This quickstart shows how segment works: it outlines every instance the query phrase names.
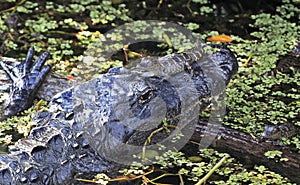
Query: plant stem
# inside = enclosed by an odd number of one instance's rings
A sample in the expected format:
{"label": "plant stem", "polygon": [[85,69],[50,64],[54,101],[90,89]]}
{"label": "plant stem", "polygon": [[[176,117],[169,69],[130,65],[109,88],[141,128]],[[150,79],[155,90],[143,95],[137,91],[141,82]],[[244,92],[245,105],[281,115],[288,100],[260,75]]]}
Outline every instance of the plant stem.
{"label": "plant stem", "polygon": [[201,185],[206,182],[209,177],[220,167],[227,158],[227,156],[223,157],[208,173],[197,183],[194,185]]}

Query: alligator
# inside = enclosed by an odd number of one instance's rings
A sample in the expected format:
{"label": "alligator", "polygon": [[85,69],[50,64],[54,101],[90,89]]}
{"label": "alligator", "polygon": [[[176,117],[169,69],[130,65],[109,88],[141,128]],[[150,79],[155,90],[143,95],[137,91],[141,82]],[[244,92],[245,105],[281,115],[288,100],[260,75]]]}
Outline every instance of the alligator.
{"label": "alligator", "polygon": [[[187,52],[171,54],[160,58],[143,58],[138,66],[130,70],[123,67],[116,67],[111,69],[105,74],[99,77],[70,88],[54,96],[50,102],[47,110],[42,110],[33,115],[32,122],[36,125],[27,137],[17,141],[14,147],[10,149],[9,153],[0,156],[0,184],[81,184],[75,179],[79,177],[91,178],[98,173],[111,172],[121,165],[109,159],[110,150],[118,151],[120,145],[126,143],[141,145],[149,133],[163,124],[160,119],[151,120],[152,111],[158,111],[162,108],[160,104],[150,104],[158,99],[164,102],[165,114],[160,116],[165,117],[168,122],[176,126],[183,104],[177,89],[193,90],[192,85],[196,89],[192,92],[196,97],[201,109],[208,106],[212,96],[217,96],[220,92],[212,92],[218,81],[224,81],[225,85],[229,83],[232,76],[237,72],[238,64],[233,52],[224,45],[210,44],[203,44]],[[15,68],[10,68],[0,61],[2,67],[7,73],[13,82],[4,117],[9,117],[29,107],[32,103],[34,96],[50,69],[49,65],[43,66],[49,53],[45,51],[32,66],[32,60],[35,50],[31,47],[24,62]],[[148,133],[138,128],[148,125],[144,120],[158,122],[155,128],[150,128]],[[169,82],[173,78],[181,83],[175,85]],[[157,135],[157,140],[165,137],[166,132]],[[122,121],[128,121],[129,125],[123,124]],[[214,78],[208,74],[213,74]]]}
{"label": "alligator", "polygon": [[262,134],[261,133],[262,139],[261,137],[260,142],[266,140],[272,141],[270,142],[275,145],[280,145],[280,140],[281,142],[282,138],[290,138],[295,135],[299,132],[299,131],[300,130],[291,123],[287,123],[289,124],[277,125],[266,125]]}

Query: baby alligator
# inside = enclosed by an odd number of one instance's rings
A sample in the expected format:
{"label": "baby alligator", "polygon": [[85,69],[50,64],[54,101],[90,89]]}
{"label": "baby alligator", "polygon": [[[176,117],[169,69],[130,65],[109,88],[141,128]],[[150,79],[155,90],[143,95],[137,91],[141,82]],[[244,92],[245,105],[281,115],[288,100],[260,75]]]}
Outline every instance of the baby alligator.
{"label": "baby alligator", "polygon": [[296,127],[291,124],[287,124],[283,125],[269,125],[265,126],[264,130],[262,134],[262,137],[266,139],[275,140],[281,140],[283,137],[288,138],[289,138],[295,135],[296,133]]}
{"label": "baby alligator", "polygon": [[[33,116],[32,122],[36,123],[36,127],[31,131],[28,137],[19,140],[9,154],[0,156],[0,184],[38,184],[42,185],[49,184],[80,184],[75,179],[80,176],[91,179],[95,174],[112,170],[119,165],[110,160],[109,151],[121,149],[122,144],[130,143],[139,145],[149,132],[145,132],[140,129],[149,126],[149,122],[157,125],[152,128],[146,128],[150,131],[155,129],[161,125],[161,118],[167,118],[169,124],[178,124],[178,117],[185,106],[191,112],[194,108],[192,104],[200,103],[200,109],[208,105],[207,101],[212,94],[214,96],[221,92],[211,92],[223,80],[225,86],[238,68],[237,61],[233,53],[226,46],[214,45],[206,46],[210,49],[206,50],[201,46],[185,53],[168,55],[159,59],[144,58],[139,66],[131,70],[120,67],[111,69],[107,74],[66,90],[56,95],[50,103],[47,111],[40,111]],[[38,87],[42,82],[50,67],[42,67],[49,53],[44,53],[31,68],[31,62],[34,48],[31,48],[25,61],[17,68],[12,69],[2,64],[3,69],[8,73],[13,83],[12,89],[5,113],[7,117],[23,110],[31,104]],[[192,94],[197,97],[197,101],[190,99],[189,103],[185,105],[180,93]],[[157,136],[165,139],[164,133]],[[159,115],[162,111],[164,115]]]}

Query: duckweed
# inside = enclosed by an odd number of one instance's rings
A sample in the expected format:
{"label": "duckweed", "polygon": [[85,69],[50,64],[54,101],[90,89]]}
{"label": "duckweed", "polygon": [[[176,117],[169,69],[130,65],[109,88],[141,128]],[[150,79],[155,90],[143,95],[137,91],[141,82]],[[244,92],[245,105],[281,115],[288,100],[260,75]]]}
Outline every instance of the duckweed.
{"label": "duckweed", "polygon": [[[227,104],[231,111],[225,118],[224,125],[250,133],[259,138],[265,124],[282,124],[291,122],[299,127],[300,97],[299,93],[300,79],[300,73],[299,68],[290,68],[290,72],[282,72],[277,69],[279,60],[290,52],[299,38],[300,32],[300,26],[292,20],[299,20],[300,11],[297,5],[298,0],[282,0],[282,5],[277,7],[275,14],[263,13],[252,15],[253,22],[252,27],[255,31],[251,33],[253,40],[246,40],[235,35],[231,35],[235,43],[229,46],[236,53],[240,66],[239,72],[230,83],[227,89]],[[48,50],[52,53],[51,59],[54,64],[54,70],[66,75],[70,73],[77,77],[82,73],[79,62],[83,59],[84,51],[90,47],[98,48],[104,43],[98,41],[103,39],[103,34],[108,27],[113,28],[133,20],[130,16],[130,11],[124,3],[113,4],[109,1],[89,0],[84,1],[76,0],[67,3],[55,1],[39,2],[25,1],[21,4],[16,4],[16,0],[5,0],[13,6],[4,10],[0,7],[0,51],[2,55],[20,58],[24,57],[27,49],[34,44],[37,52]],[[197,183],[225,154],[207,148],[191,158],[182,153],[169,151],[157,158],[153,167],[137,163],[133,163],[131,167],[122,169],[121,173],[125,175],[134,174],[143,174],[153,168],[157,172],[166,171],[179,178],[179,173],[186,181]],[[210,180],[210,184],[290,184],[289,180],[269,170],[263,166],[256,166],[252,169],[247,169],[234,158],[229,157],[224,165],[216,171],[215,178]],[[30,117],[35,111],[34,107],[26,111],[23,116],[11,118],[4,122],[0,122],[0,133],[1,141],[8,143],[14,139],[8,132],[14,129],[26,134],[30,125]],[[204,14],[209,15],[214,10],[208,6],[210,0],[191,0],[190,3],[198,3],[202,5],[200,9],[189,8],[190,13],[194,15]],[[100,63],[96,65],[96,71],[101,73],[106,71],[110,67],[122,65],[122,61],[110,60],[100,56]],[[220,34],[213,30],[209,33],[200,35],[196,31],[202,26],[196,23],[191,22],[183,25],[193,31],[198,38],[204,39],[208,36]],[[295,136],[284,141],[287,145],[293,145],[300,151],[299,136]],[[120,49],[125,45],[119,43],[105,45],[105,50],[114,52]],[[186,37],[178,34],[176,39],[170,38],[174,46],[180,46],[182,42],[187,43]],[[141,33],[142,29],[146,29],[148,25],[143,25],[143,21],[136,21],[135,29],[128,33]],[[270,158],[280,157],[280,151],[269,151],[265,155]],[[110,33],[110,39],[119,41],[123,39],[118,32]],[[192,46],[192,44],[181,48],[174,48],[167,52],[181,51]],[[160,38],[163,34],[161,29],[153,30],[153,34]],[[136,38],[147,39],[147,35],[139,34],[133,34]],[[16,15],[18,17],[17,22],[8,23],[9,19]],[[94,50],[95,53],[85,53],[94,57],[100,51]],[[208,110],[201,114],[209,117]],[[147,8],[147,3],[143,3],[143,8]],[[107,182],[107,175],[103,180]],[[221,180],[214,180],[221,176]],[[89,74],[89,70],[83,73]],[[101,179],[101,175],[96,178]]]}

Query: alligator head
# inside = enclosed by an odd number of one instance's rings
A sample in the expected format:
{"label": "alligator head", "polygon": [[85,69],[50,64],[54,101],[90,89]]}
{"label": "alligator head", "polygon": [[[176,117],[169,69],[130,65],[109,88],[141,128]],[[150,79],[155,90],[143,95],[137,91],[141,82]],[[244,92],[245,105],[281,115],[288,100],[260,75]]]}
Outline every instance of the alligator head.
{"label": "alligator head", "polygon": [[[152,137],[152,144],[159,143],[171,147],[170,138],[174,136],[186,128],[182,142],[179,146],[183,147],[193,132],[193,126],[197,123],[199,111],[208,105],[212,96],[216,96],[222,92],[232,76],[237,70],[237,62],[233,54],[228,48],[218,45],[206,45],[206,52],[201,52],[205,49],[195,49],[182,54],[174,54],[159,58],[144,58],[141,62],[135,69],[115,68],[100,78],[94,79],[74,88],[74,98],[76,99],[75,120],[83,124],[83,129],[90,144],[97,152],[109,159],[120,161],[130,161],[127,157],[140,153],[143,146],[152,132],[162,126],[164,120],[171,127],[176,127],[171,134],[158,134]],[[150,144],[147,149],[152,149]]]}

